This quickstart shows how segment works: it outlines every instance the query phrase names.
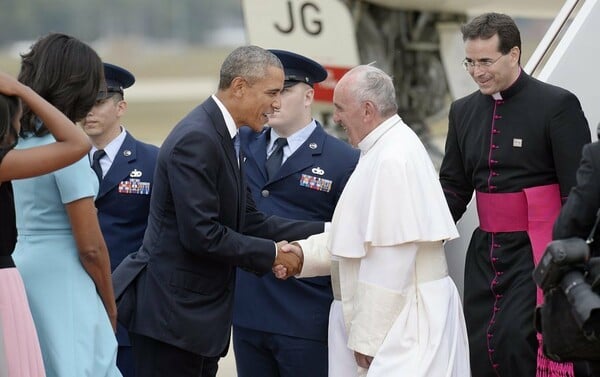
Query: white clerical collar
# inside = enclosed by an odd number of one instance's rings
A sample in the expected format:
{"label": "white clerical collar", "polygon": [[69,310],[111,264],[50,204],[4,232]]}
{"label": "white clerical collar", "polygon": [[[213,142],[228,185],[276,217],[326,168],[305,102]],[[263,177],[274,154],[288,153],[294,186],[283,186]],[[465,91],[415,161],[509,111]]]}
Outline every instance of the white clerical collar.
{"label": "white clerical collar", "polygon": [[236,136],[238,131],[235,123],[231,115],[227,109],[221,101],[213,94],[211,97],[214,100],[221,111],[228,130],[232,139]]}
{"label": "white clerical collar", "polygon": [[361,155],[363,155],[369,151],[379,139],[382,136],[392,127],[402,120],[397,114],[396,114],[383,122],[369,133],[365,138],[358,143],[358,147],[361,151]]}
{"label": "white clerical collar", "polygon": [[[510,88],[518,81],[521,76],[521,68],[519,65],[518,74],[515,80],[505,89],[503,90],[506,90]],[[497,92],[493,94],[492,95],[493,99],[497,101],[503,99],[501,92]]]}

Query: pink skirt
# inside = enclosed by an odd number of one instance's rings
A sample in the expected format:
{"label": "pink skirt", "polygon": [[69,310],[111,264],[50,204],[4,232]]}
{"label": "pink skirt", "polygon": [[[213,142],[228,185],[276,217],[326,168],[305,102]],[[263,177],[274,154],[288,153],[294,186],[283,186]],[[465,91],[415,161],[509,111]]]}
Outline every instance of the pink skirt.
{"label": "pink skirt", "polygon": [[41,353],[36,331],[30,311],[22,279],[16,268],[0,268],[0,375],[10,377],[45,377],[45,372]]}

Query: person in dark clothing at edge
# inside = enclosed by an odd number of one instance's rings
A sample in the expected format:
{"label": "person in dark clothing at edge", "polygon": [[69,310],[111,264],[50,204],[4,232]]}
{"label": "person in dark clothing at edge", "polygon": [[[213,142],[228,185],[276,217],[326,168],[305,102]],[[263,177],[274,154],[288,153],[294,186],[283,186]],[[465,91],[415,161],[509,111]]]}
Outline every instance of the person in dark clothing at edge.
{"label": "person in dark clothing at edge", "polygon": [[[580,165],[576,175],[577,184],[571,191],[554,225],[553,234],[553,239],[562,239],[576,237],[587,239],[596,221],[600,208],[600,142],[595,142],[584,146]],[[595,377],[600,376],[600,362],[596,361],[575,362],[575,377]],[[600,228],[597,227],[593,235],[595,242],[590,244],[590,254],[594,257],[600,256]]]}

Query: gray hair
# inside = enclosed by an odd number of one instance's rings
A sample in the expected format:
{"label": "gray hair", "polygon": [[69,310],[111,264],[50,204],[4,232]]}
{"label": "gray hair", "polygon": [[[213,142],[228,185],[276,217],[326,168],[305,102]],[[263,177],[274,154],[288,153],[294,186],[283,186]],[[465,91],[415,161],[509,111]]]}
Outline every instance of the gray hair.
{"label": "gray hair", "polygon": [[282,63],[274,54],[264,49],[257,46],[250,45],[237,48],[229,54],[222,64],[220,72],[219,90],[227,89],[231,84],[235,77],[241,77],[245,79],[251,84],[266,76],[267,67],[275,67],[283,69]]}
{"label": "gray hair", "polygon": [[386,117],[396,114],[398,109],[393,81],[391,77],[379,68],[369,65],[360,65],[347,72],[354,77],[355,83],[350,89],[355,99],[359,102],[371,101],[381,116]]}

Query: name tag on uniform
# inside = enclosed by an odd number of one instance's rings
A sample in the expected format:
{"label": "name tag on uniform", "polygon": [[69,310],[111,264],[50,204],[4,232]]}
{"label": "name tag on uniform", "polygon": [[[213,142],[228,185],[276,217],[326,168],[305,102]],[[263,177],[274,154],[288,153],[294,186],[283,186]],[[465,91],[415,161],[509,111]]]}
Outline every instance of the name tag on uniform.
{"label": "name tag on uniform", "polygon": [[330,180],[305,174],[302,175],[299,182],[300,186],[319,191],[330,192],[332,184],[332,181]]}
{"label": "name tag on uniform", "polygon": [[118,191],[121,194],[129,194],[150,195],[150,182],[143,182],[139,179],[131,179],[119,182]]}

